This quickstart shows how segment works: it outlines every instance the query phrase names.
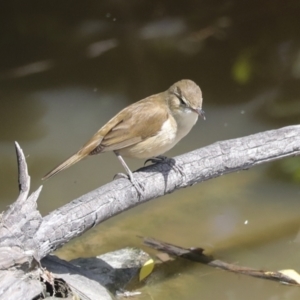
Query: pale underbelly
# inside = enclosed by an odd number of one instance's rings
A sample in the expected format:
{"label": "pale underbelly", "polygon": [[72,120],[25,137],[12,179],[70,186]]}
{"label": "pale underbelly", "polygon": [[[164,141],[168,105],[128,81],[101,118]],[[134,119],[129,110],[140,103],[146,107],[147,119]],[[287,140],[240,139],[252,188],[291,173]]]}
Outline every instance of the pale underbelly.
{"label": "pale underbelly", "polygon": [[160,139],[156,137],[152,137],[135,145],[119,150],[118,151],[119,154],[125,157],[136,158],[141,159],[145,159],[158,156],[163,154],[172,148],[178,142],[175,138],[169,139],[163,141]]}
{"label": "pale underbelly", "polygon": [[125,157],[137,158],[142,159],[146,159],[160,155],[161,155],[168,151],[176,145],[192,128],[197,120],[198,116],[196,113],[185,113],[177,122],[171,117],[164,123],[160,132],[155,136],[150,137],[147,139],[134,145],[118,150],[119,154]]}

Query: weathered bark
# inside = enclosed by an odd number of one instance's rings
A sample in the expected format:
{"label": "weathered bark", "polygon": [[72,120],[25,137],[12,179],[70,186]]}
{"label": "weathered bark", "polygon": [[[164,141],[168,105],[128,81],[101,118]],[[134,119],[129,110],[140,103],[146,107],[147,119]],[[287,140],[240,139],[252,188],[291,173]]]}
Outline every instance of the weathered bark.
{"label": "weathered bark", "polygon": [[[36,202],[42,187],[28,197],[30,186],[30,180],[24,155],[18,144],[16,142],[19,175],[18,179],[19,183],[19,198],[1,215],[0,232],[0,300],[5,299],[18,300],[43,299],[48,296],[48,292],[50,285],[52,290],[51,294],[56,295],[55,289],[59,289],[59,293],[71,298],[75,294],[80,294],[82,300],[97,299],[112,300],[111,296],[103,286],[93,280],[91,272],[85,272],[83,275],[79,268],[64,280],[69,283],[67,284],[59,278],[64,277],[61,266],[61,261],[52,261],[51,268],[61,275],[56,277],[41,266],[39,256],[39,245],[35,240],[36,233],[42,221],[42,217],[36,208]],[[70,273],[72,269],[69,263],[69,268],[65,268],[65,273]],[[89,298],[90,295],[99,295],[95,297]]]}
{"label": "weathered bark", "polygon": [[171,193],[178,189],[187,187],[203,181],[233,172],[248,169],[256,165],[286,157],[300,155],[300,124],[260,133],[240,138],[218,142],[174,158],[171,163],[166,162],[152,165],[141,169],[134,173],[136,179],[144,188],[144,194],[139,198],[137,192],[128,179],[122,178],[109,183],[76,199],[46,216],[38,230],[35,238],[39,246],[39,257],[41,258],[92,227],[115,215],[135,206],[168,193]]}
{"label": "weathered bark", "polygon": [[36,202],[41,191],[41,187],[35,192],[28,197],[30,186],[30,177],[27,171],[27,167],[24,155],[18,144],[16,142],[16,147],[18,162],[19,178],[18,176],[19,188],[19,198],[1,215],[0,238],[0,270],[5,270],[12,268],[22,269],[26,271],[29,270],[39,261],[36,244],[34,240],[37,230],[42,222],[42,218],[40,214],[37,210]]}
{"label": "weathered bark", "polygon": [[[296,125],[240,138],[216,143],[180,156],[168,161],[142,168],[135,173],[135,178],[144,188],[144,192],[140,199],[136,190],[126,178],[118,179],[83,196],[56,210],[43,218],[36,209],[36,201],[41,191],[41,187],[28,197],[30,184],[25,158],[20,148],[16,143],[18,157],[20,194],[16,202],[10,206],[8,210],[1,215],[0,238],[0,299],[16,299],[32,299],[38,295],[45,293],[45,285],[38,280],[48,276],[40,266],[40,260],[47,255],[72,239],[105,220],[121,212],[144,202],[174,191],[224,174],[246,169],[262,163],[285,157],[300,155],[300,126]],[[106,299],[111,299],[108,293]]]}
{"label": "weathered bark", "polygon": [[28,175],[26,162],[23,153],[17,143],[16,146],[18,160],[19,178],[19,198],[1,215],[0,238],[0,299],[24,299],[25,294],[27,299],[31,299],[44,292],[44,287],[39,280],[40,273],[40,269],[36,267],[38,263],[36,249],[33,240],[37,230],[41,223],[42,217],[36,209],[36,201],[39,195],[41,188],[28,197],[30,186],[30,178]]}

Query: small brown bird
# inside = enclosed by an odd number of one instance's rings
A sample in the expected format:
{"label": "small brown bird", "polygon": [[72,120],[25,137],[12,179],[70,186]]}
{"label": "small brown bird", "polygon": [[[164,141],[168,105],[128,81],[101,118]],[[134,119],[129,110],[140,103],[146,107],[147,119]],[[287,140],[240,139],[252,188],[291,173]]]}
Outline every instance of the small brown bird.
{"label": "small brown bird", "polygon": [[114,152],[125,169],[131,181],[141,194],[141,190],[134,178],[133,174],[123,159],[123,156],[126,157],[145,159],[156,157],[168,151],[185,136],[186,136],[195,124],[199,115],[205,120],[204,112],[202,109],[202,93],[198,85],[190,80],[181,80],[172,85],[167,91],[157,94],[148,97],[130,105],[122,110],[95,133],[92,137],[79,151],[45,175],[42,179],[46,179],[69,167],[89,155],[93,155],[110,151]]}

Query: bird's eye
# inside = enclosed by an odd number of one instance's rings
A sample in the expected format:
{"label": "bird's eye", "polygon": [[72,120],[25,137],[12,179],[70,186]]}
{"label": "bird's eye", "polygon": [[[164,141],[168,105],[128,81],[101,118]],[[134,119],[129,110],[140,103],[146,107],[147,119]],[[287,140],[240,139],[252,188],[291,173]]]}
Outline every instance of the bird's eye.
{"label": "bird's eye", "polygon": [[180,102],[181,105],[186,106],[187,105],[185,100],[183,96],[178,96],[178,98]]}
{"label": "bird's eye", "polygon": [[174,93],[179,100],[181,105],[182,105],[186,106],[186,102],[184,98],[181,94],[182,93],[175,92],[177,93]]}
{"label": "bird's eye", "polygon": [[179,100],[182,105],[186,105],[186,104],[182,97],[178,97]]}

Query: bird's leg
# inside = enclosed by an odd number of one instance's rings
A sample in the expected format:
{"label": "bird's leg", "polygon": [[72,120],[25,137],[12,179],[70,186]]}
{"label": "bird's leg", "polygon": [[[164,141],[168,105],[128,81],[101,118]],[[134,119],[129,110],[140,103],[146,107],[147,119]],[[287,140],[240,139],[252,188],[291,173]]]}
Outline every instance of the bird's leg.
{"label": "bird's leg", "polygon": [[121,177],[129,177],[130,180],[132,184],[133,184],[137,191],[140,196],[143,194],[143,188],[135,179],[132,172],[131,171],[122,157],[118,152],[114,151],[115,154],[121,163],[125,170],[128,175],[128,176],[124,175],[126,174],[119,173],[114,177],[116,178]]}
{"label": "bird's leg", "polygon": [[175,160],[173,158],[169,158],[166,156],[160,155],[146,160],[144,164],[145,165],[148,163],[146,162],[157,163],[166,163],[174,170],[179,172],[181,176],[184,176],[184,173],[181,167],[181,166],[175,164]]}

